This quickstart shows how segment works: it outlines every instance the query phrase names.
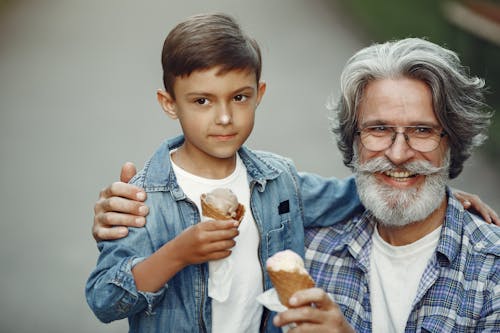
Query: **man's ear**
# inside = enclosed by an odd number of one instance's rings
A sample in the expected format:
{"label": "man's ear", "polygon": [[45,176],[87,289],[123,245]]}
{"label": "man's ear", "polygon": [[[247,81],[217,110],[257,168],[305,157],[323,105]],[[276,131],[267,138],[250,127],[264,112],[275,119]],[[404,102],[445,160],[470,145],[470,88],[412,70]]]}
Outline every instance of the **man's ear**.
{"label": "man's ear", "polygon": [[164,90],[158,88],[157,93],[157,99],[160,105],[164,111],[170,118],[174,119],[178,119],[175,100],[172,97],[169,93]]}
{"label": "man's ear", "polygon": [[259,105],[265,93],[266,89],[267,86],[265,81],[259,81],[258,86],[257,94],[256,107]]}

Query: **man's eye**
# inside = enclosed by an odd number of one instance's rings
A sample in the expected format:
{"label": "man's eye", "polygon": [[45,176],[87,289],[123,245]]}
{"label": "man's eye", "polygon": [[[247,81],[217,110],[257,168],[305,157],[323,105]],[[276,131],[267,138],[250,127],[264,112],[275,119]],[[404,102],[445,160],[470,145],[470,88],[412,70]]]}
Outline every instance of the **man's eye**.
{"label": "man's eye", "polygon": [[418,136],[424,137],[432,135],[434,132],[433,128],[424,126],[417,126],[413,128],[412,129],[412,134]]}
{"label": "man's eye", "polygon": [[390,132],[390,128],[389,128],[385,126],[381,125],[379,126],[375,126],[367,127],[367,131],[369,131],[371,133],[379,133],[381,134]]}
{"label": "man's eye", "polygon": [[391,128],[383,125],[379,125],[375,126],[371,126],[367,127],[362,131],[367,135],[368,135],[380,137],[391,135],[392,135],[392,133]]}

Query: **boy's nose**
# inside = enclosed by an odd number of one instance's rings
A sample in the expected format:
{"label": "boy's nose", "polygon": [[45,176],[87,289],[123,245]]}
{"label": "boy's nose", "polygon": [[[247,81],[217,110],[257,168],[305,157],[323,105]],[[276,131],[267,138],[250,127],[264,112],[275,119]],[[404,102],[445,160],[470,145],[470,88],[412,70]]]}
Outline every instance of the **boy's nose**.
{"label": "boy's nose", "polygon": [[216,119],[216,123],[220,125],[227,125],[231,123],[232,123],[232,114],[230,108],[226,106],[221,106],[218,111],[217,114]]}

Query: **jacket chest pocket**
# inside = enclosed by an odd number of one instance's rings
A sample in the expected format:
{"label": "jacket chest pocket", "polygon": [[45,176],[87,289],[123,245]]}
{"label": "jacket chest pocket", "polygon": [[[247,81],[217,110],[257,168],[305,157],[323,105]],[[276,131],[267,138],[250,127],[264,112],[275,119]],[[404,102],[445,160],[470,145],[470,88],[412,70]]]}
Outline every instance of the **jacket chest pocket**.
{"label": "jacket chest pocket", "polygon": [[267,246],[268,254],[271,255],[279,251],[289,248],[291,243],[290,226],[290,219],[289,214],[279,215],[280,220],[279,225],[275,228],[268,231],[267,236]]}

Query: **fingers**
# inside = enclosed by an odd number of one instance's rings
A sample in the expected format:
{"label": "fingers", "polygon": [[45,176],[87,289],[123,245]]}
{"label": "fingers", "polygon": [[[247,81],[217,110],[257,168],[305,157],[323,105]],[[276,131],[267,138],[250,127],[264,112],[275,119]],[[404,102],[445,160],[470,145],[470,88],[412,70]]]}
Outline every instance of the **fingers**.
{"label": "fingers", "polygon": [[[238,229],[234,226],[234,221],[208,221],[199,223],[186,229],[173,240],[175,243],[175,248],[179,249],[179,258],[185,265],[194,264],[225,258],[231,254],[231,248],[235,246],[236,242],[234,239],[239,233]],[[213,226],[222,224],[224,228],[217,229]]]}
{"label": "fingers", "polygon": [[289,331],[290,333],[301,332],[354,332],[346,320],[337,304],[331,299],[327,293],[320,289],[316,288],[312,288],[297,292],[290,298],[291,308],[279,314],[273,319],[273,323],[280,327],[294,323],[298,326]]}
{"label": "fingers", "polygon": [[126,214],[115,212],[108,212],[102,213],[102,212],[95,215],[95,224],[104,227],[115,227],[119,226],[130,227],[143,227],[146,221],[145,217]]}
{"label": "fingers", "polygon": [[124,194],[131,190],[136,191],[137,187],[127,184],[118,182],[111,185],[101,192],[100,198],[96,203],[94,207],[94,223],[92,229],[92,235],[96,241],[117,239],[124,237],[128,234],[128,227],[141,227],[145,225],[146,221],[145,217],[149,211],[142,201],[136,201],[115,195]]}
{"label": "fingers", "polygon": [[293,307],[306,306],[311,304],[315,304],[319,308],[326,309],[330,309],[336,307],[338,307],[328,295],[325,291],[319,288],[309,288],[311,289],[300,290],[293,294],[289,301],[290,305]]}
{"label": "fingers", "polygon": [[[290,309],[279,314],[274,319],[274,324],[277,326],[289,325],[287,324],[304,322],[313,323],[319,323],[321,320],[321,314],[318,308],[321,308],[323,310],[327,310],[336,306],[330,299],[324,291],[318,288],[312,288],[310,289],[300,291],[293,294],[289,301],[291,307]],[[317,308],[313,308],[310,304],[315,304]]]}
{"label": "fingers", "polygon": [[499,217],[498,216],[496,212],[488,205],[481,200],[478,196],[474,195],[470,195],[466,201],[470,202],[469,210],[473,210],[480,214],[487,223],[493,223],[497,225],[500,225]]}
{"label": "fingers", "polygon": [[101,199],[97,201],[94,207],[94,211],[96,215],[103,212],[116,212],[135,215],[138,216],[145,216],[149,213],[148,207],[141,202],[132,200],[125,198],[113,196],[108,198]]}
{"label": "fingers", "polygon": [[454,190],[453,193],[456,198],[461,202],[465,209],[469,210],[474,211],[481,215],[484,220],[488,223],[493,223],[500,226],[500,219],[497,213],[488,205],[481,200],[479,196],[475,195],[465,192],[457,190]]}
{"label": "fingers", "polygon": [[128,183],[137,172],[136,168],[134,164],[130,162],[126,162],[122,167],[121,169],[120,180],[121,182]]}
{"label": "fingers", "polygon": [[455,193],[455,197],[459,200],[465,209],[469,209],[471,206],[471,202],[459,193]]}
{"label": "fingers", "polygon": [[124,237],[128,234],[128,227],[142,227],[145,225],[146,221],[145,217],[113,212],[99,212],[94,217],[94,223],[92,229],[92,235],[96,241],[108,240],[112,240]]}
{"label": "fingers", "polygon": [[144,201],[146,198],[146,194],[143,189],[140,188],[133,185],[122,182],[115,182],[101,191],[99,197],[102,198],[109,198],[115,196],[131,199],[131,200]]}
{"label": "fingers", "polygon": [[109,227],[111,228],[104,227],[98,228],[94,225],[93,229],[92,230],[92,234],[95,240],[99,242],[99,241],[106,240],[113,240],[125,237],[128,233],[128,228],[124,227]]}
{"label": "fingers", "polygon": [[199,225],[205,228],[204,229],[208,231],[217,230],[236,228],[239,226],[240,222],[233,220],[207,220],[209,221],[204,221],[202,225]]}
{"label": "fingers", "polygon": [[230,240],[234,242],[233,239],[239,235],[239,232],[237,228],[238,222],[232,220],[226,221],[221,221],[214,220],[210,221],[202,222],[196,225],[197,232],[195,234],[196,239],[198,243],[208,244],[217,242],[222,241]]}
{"label": "fingers", "polygon": [[496,212],[494,211],[493,210],[493,214],[490,214],[492,221],[495,225],[500,226],[500,218]]}
{"label": "fingers", "polygon": [[214,260],[229,256],[231,254],[231,250],[236,244],[235,240],[229,239],[231,240],[226,240],[214,242],[206,245],[205,248],[205,252],[210,254],[209,255],[209,259],[207,260]]}

